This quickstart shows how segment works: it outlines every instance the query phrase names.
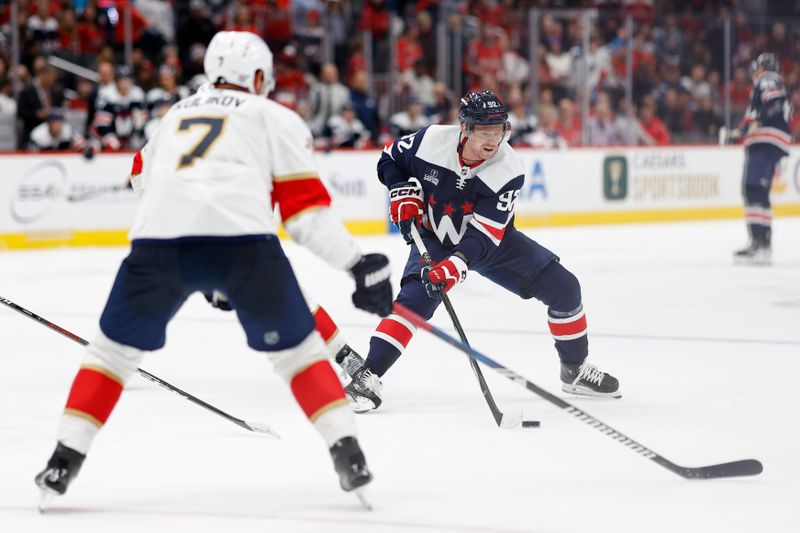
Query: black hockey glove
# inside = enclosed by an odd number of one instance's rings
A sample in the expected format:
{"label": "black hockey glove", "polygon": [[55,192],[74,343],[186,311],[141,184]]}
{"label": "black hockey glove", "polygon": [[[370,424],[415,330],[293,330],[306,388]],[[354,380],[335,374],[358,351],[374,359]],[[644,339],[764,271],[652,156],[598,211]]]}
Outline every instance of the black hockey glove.
{"label": "black hockey glove", "polygon": [[356,289],[352,296],[353,304],[360,309],[386,317],[391,311],[393,298],[390,277],[391,273],[388,258],[382,254],[373,253],[364,255],[355,266],[350,269],[356,281]]}
{"label": "black hockey glove", "polygon": [[222,293],[215,290],[211,293],[203,292],[203,295],[208,302],[215,308],[225,311],[230,311],[233,309],[231,306],[229,301],[226,296]]}

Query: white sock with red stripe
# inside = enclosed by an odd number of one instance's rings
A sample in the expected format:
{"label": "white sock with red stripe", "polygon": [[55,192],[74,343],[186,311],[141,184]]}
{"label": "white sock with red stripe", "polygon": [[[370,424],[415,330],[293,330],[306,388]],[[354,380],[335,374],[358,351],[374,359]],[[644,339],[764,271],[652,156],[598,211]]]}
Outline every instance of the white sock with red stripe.
{"label": "white sock with red stripe", "polygon": [[288,382],[298,403],[305,414],[321,435],[329,448],[344,436],[357,436],[355,418],[349,407],[340,381],[324,354],[321,336],[314,330],[307,338],[294,348],[276,352],[267,352],[267,356],[273,363],[276,372]]}
{"label": "white sock with red stripe", "polygon": [[335,323],[323,307],[317,306],[313,312],[313,316],[315,321],[315,328],[322,338],[326,346],[328,355],[333,360],[340,350],[346,345],[346,341]]}
{"label": "white sock with red stripe", "polygon": [[99,331],[93,342],[89,344],[80,369],[74,379],[57,431],[57,440],[85,455],[99,429],[106,423],[122,392],[126,381],[136,370],[144,354],[141,350],[114,342]]}

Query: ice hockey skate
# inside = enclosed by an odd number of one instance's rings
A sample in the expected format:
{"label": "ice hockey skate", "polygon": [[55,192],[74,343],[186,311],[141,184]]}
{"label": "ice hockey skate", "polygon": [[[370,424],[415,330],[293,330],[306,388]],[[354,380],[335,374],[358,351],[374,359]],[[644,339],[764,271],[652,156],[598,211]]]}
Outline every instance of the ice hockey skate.
{"label": "ice hockey skate", "polygon": [[347,492],[354,492],[363,506],[369,510],[373,509],[365,497],[365,486],[372,481],[372,475],[367,466],[365,457],[355,437],[344,437],[338,441],[329,449],[333,459],[335,468],[340,477],[340,487]]}
{"label": "ice hockey skate", "polygon": [[77,475],[85,458],[84,454],[68,447],[59,442],[45,469],[35,477],[35,482],[41,490],[41,496],[38,510],[43,513],[47,510],[55,496],[64,494],[71,483]]}
{"label": "ice hockey skate", "polygon": [[560,375],[562,383],[562,390],[569,393],[582,396],[620,398],[619,384],[618,380],[609,374],[599,371],[595,366],[585,363],[579,364],[581,365],[561,363],[561,370]]}
{"label": "ice hockey skate", "polygon": [[764,241],[752,240],[748,246],[734,253],[734,264],[741,265],[751,265],[768,266],[772,264],[771,255],[771,247],[769,241]]}
{"label": "ice hockey skate", "polygon": [[344,380],[352,379],[356,374],[364,365],[364,359],[348,345],[344,345],[335,356],[335,360],[340,368],[340,375]]}
{"label": "ice hockey skate", "polygon": [[350,400],[353,411],[357,413],[364,413],[378,408],[382,402],[380,395],[382,388],[382,383],[377,375],[375,375],[367,366],[362,366],[353,377],[352,381],[345,387],[345,391],[349,400]]}

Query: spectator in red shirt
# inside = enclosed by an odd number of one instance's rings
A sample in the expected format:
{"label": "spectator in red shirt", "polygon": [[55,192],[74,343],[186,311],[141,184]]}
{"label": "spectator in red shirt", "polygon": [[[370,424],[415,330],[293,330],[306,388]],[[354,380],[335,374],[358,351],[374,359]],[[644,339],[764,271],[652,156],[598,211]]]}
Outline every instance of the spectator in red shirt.
{"label": "spectator in red shirt", "polygon": [[98,25],[98,17],[96,5],[91,1],[86,4],[77,27],[77,31],[81,53],[89,55],[94,55],[98,54],[105,44],[105,30]]}
{"label": "spectator in red shirt", "polygon": [[359,31],[369,30],[372,34],[373,38],[380,39],[385,38],[388,34],[390,26],[390,13],[385,0],[369,0],[363,7],[359,21],[358,26]]}
{"label": "spectator in red shirt", "polygon": [[249,32],[258,35],[258,31],[253,21],[253,16],[248,4],[241,3],[236,5],[234,19],[232,23],[227,25],[226,30],[231,31],[240,31]]}
{"label": "spectator in red shirt", "polygon": [[577,146],[581,144],[582,130],[582,122],[576,111],[574,102],[568,98],[562,98],[559,103],[559,116],[555,126],[555,129],[566,142],[570,146]]}
{"label": "spectator in red shirt", "polygon": [[289,44],[293,36],[292,18],[290,0],[263,0],[257,3],[264,4],[264,36],[267,43],[273,50],[280,50]]}
{"label": "spectator in red shirt", "polygon": [[[128,3],[120,5],[120,21],[122,21],[124,16],[125,5],[129,6],[131,13],[132,42],[136,43],[140,40],[145,30],[150,26],[149,22],[135,7],[132,3]],[[125,24],[120,23],[116,25],[115,36],[115,41],[119,46],[125,43]]]}
{"label": "spectator in red shirt", "polygon": [[308,91],[307,83],[302,71],[297,68],[297,55],[294,46],[288,46],[276,57],[275,66],[275,88],[273,94],[275,100],[289,108],[294,109],[298,101],[306,98]]}
{"label": "spectator in red shirt", "polygon": [[419,33],[416,25],[409,25],[403,35],[397,40],[396,49],[397,65],[399,72],[403,72],[413,67],[417,60],[421,59],[423,55],[421,46],[419,40]]}
{"label": "spectator in red shirt", "polygon": [[75,15],[75,11],[71,8],[67,8],[62,11],[59,23],[59,48],[63,51],[70,54],[80,54],[80,41],[77,29],[77,23]]}
{"label": "spectator in red shirt", "polygon": [[480,0],[471,3],[473,4],[468,11],[483,23],[492,26],[500,27],[504,22],[506,10],[502,2],[500,2],[489,0]]}
{"label": "spectator in red shirt", "polygon": [[497,77],[501,70],[503,65],[502,61],[503,49],[497,32],[501,30],[485,25],[481,25],[478,37],[474,38],[469,42],[466,55],[464,61],[464,70],[471,78],[473,84],[478,82],[482,74],[488,74]]}
{"label": "spectator in red shirt", "polygon": [[752,88],[752,84],[749,80],[745,68],[741,67],[737,67],[734,71],[733,78],[730,83],[725,86],[725,91],[729,93],[733,110],[738,113],[742,113],[746,108],[749,102],[749,95]]}
{"label": "spectator in red shirt", "polygon": [[655,115],[652,105],[643,105],[640,110],[640,124],[645,131],[653,140],[655,145],[662,146],[670,144],[670,134],[663,121]]}

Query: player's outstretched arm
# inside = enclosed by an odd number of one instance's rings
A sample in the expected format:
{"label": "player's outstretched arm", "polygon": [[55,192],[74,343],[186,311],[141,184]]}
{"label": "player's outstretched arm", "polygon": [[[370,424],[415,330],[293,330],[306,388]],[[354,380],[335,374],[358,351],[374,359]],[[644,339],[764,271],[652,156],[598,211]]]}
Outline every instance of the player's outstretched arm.
{"label": "player's outstretched arm", "polygon": [[297,124],[293,124],[291,133],[285,127],[277,139],[276,165],[273,175],[273,201],[278,207],[286,230],[295,241],[304,246],[335,268],[349,271],[356,281],[356,290],[353,296],[354,306],[384,316],[390,313],[392,297],[388,259],[382,254],[362,254],[361,250],[338,216],[331,208],[331,198],[315,169],[312,159],[310,131],[297,116]]}

